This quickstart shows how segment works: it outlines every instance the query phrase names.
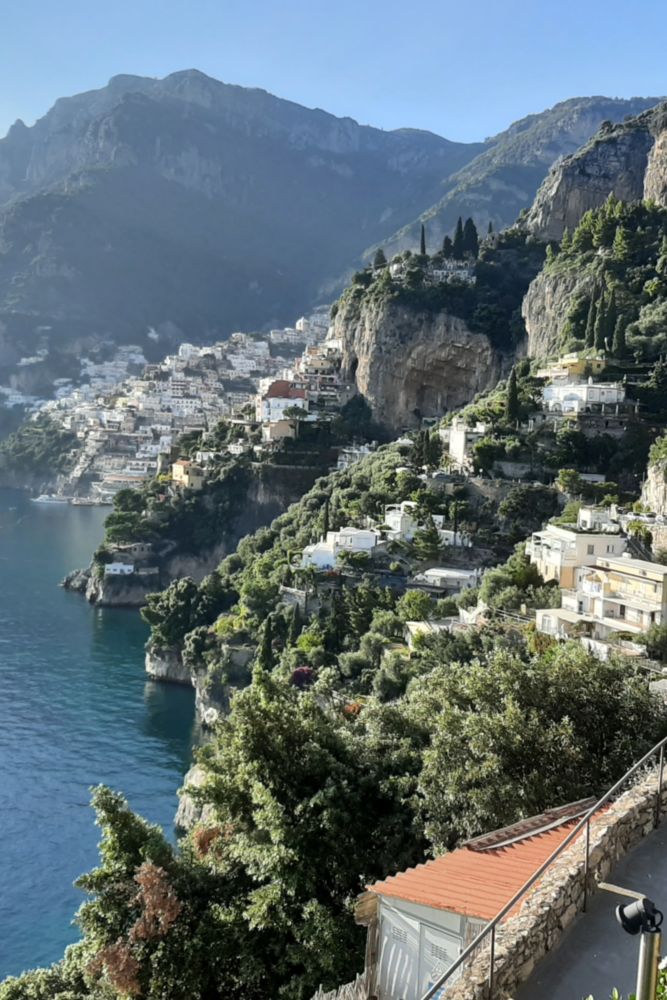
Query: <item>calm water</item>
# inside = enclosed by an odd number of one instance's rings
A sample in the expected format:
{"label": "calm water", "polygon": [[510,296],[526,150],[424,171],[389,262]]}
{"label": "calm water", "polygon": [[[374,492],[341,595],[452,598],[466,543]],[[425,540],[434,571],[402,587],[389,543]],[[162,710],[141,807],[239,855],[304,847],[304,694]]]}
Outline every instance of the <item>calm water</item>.
{"label": "calm water", "polygon": [[70,920],[83,897],[71,882],[96,863],[98,834],[89,804],[89,786],[102,782],[124,793],[137,811],[171,830],[177,800],[176,791],[187,768],[193,739],[193,693],[187,688],[146,682],[143,672],[143,649],[147,631],[135,612],[91,609],[83,599],[56,586],[67,570],[85,564],[100,538],[105,509],[35,505],[16,493],[0,490],[0,978],[55,961],[78,935]]}

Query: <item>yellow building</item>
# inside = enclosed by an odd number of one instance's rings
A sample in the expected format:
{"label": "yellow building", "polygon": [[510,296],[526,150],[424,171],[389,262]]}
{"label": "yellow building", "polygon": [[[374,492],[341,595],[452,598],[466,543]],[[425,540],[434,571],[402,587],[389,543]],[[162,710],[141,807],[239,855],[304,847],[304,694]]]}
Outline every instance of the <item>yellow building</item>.
{"label": "yellow building", "polygon": [[188,460],[179,460],[171,465],[172,481],[175,485],[196,491],[201,490],[204,482],[204,473],[203,469]]}

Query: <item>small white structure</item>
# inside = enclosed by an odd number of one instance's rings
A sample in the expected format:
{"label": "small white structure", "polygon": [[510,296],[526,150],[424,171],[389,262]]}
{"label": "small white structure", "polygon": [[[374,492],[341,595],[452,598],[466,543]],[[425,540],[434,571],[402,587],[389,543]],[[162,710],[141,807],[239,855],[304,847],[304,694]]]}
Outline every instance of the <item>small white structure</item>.
{"label": "small white structure", "polygon": [[398,504],[385,505],[383,522],[388,527],[387,536],[390,541],[412,541],[419,525],[416,515],[417,504],[413,501],[406,500]]}
{"label": "small white structure", "polygon": [[360,529],[352,527],[345,527],[337,531],[329,531],[324,539],[303,548],[301,565],[304,567],[311,566],[317,569],[333,569],[336,565],[338,557],[344,553],[364,553],[371,554],[379,542],[379,533],[372,529]]}
{"label": "small white structure", "polygon": [[105,576],[128,576],[134,573],[134,565],[129,563],[117,562],[112,562],[105,565],[104,574]]}
{"label": "small white structure", "polygon": [[625,401],[625,387],[620,383],[594,383],[591,376],[587,382],[555,382],[546,386],[543,391],[543,399],[544,409],[549,412],[578,414],[593,406],[607,405],[612,406],[617,406]]}
{"label": "small white structure", "polygon": [[439,432],[444,444],[448,444],[450,457],[455,466],[461,469],[469,468],[471,464],[471,455],[473,447],[490,432],[490,425],[478,421],[474,426],[470,426],[461,419],[455,419],[449,427]]}
{"label": "small white structure", "polygon": [[430,568],[418,574],[409,581],[411,585],[417,584],[427,588],[431,588],[443,591],[449,594],[456,594],[463,590],[477,586],[479,582],[481,574],[479,569],[464,569],[440,566]]}
{"label": "small white structure", "polygon": [[263,422],[277,422],[285,419],[285,412],[296,407],[304,411],[304,417],[308,410],[308,403],[304,389],[296,387],[286,380],[279,379],[273,382],[264,394],[259,394],[256,399],[256,420]]}

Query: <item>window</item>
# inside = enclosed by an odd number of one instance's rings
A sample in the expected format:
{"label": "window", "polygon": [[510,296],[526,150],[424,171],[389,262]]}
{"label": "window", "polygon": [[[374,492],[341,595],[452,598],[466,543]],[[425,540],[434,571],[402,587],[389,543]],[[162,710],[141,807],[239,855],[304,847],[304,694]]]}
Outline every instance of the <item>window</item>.
{"label": "window", "polygon": [[626,606],[620,604],[619,609],[619,617],[624,618],[625,618],[626,614]]}
{"label": "window", "polygon": [[407,931],[396,926],[397,925],[392,925],[391,934],[392,932],[392,938],[403,943],[407,943]]}
{"label": "window", "polygon": [[615,546],[612,544],[607,544],[606,550],[608,554],[610,553],[614,554]]}
{"label": "window", "polygon": [[594,545],[592,544],[588,544],[587,547],[587,554],[589,555],[593,555],[594,553]]}

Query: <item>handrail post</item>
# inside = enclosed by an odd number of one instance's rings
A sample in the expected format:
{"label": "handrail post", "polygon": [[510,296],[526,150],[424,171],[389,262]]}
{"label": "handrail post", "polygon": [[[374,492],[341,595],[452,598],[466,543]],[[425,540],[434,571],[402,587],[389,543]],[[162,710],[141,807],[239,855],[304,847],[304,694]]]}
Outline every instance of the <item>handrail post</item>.
{"label": "handrail post", "polygon": [[489,1000],[493,1000],[494,984],[494,970],[495,948],[495,939],[496,925],[494,924],[491,929],[490,936],[490,955],[489,978]]}
{"label": "handrail post", "polygon": [[585,853],[584,876],[583,904],[582,908],[582,912],[586,912],[587,908],[588,892],[590,849],[590,817],[586,820],[585,831]]}
{"label": "handrail post", "polygon": [[656,827],[660,824],[661,806],[661,799],[663,778],[664,760],[664,743],[660,748],[658,775],[658,783],[656,800],[655,819],[655,825]]}

